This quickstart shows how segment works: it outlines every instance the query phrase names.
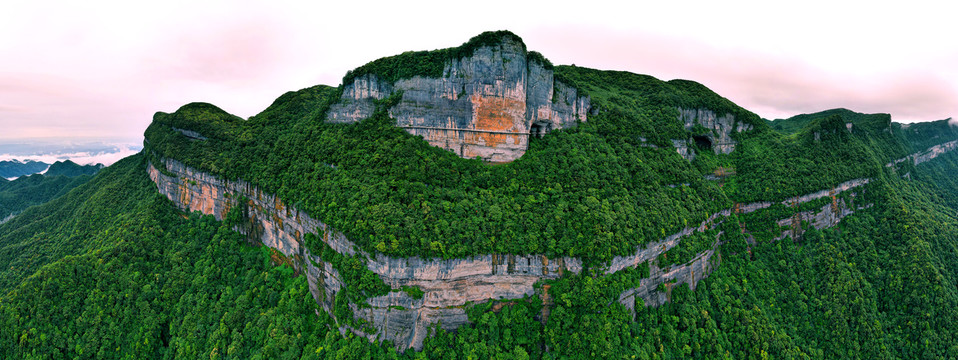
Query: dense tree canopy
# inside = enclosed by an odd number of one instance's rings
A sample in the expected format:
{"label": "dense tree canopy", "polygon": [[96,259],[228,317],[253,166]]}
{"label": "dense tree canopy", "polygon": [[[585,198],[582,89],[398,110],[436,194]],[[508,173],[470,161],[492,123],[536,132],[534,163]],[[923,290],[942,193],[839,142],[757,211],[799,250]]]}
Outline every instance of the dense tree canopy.
{"label": "dense tree canopy", "polygon": [[[402,358],[495,359],[850,358],[873,359],[958,358],[958,153],[950,153],[917,166],[907,161],[887,168],[889,161],[958,136],[946,121],[905,127],[884,118],[838,110],[793,120],[787,129],[771,125],[693,81],[663,81],[640,75],[557,65],[557,78],[588,94],[599,112],[577,127],[532,140],[528,152],[516,162],[495,165],[457,157],[393,126],[383,101],[375,116],[354,124],[325,124],[325,111],[340,91],[320,85],[283,95],[262,113],[244,120],[203,102],[190,104],[171,114],[159,113],[147,131],[144,153],[119,161],[71,190],[57,190],[45,204],[28,208],[0,228],[0,358],[186,358],[339,359]],[[534,253],[581,256],[587,265],[583,272],[537,283],[534,295],[465,305],[471,323],[452,332],[433,327],[421,351],[397,352],[392,344],[368,340],[339,329],[349,315],[344,303],[399,290],[421,297],[417,288],[392,289],[364,266],[366,260],[337,253],[310,234],[306,245],[340,271],[345,288],[336,296],[335,319],[317,306],[306,280],[265,247],[249,244],[226,222],[179,211],[147,177],[146,166],[166,157],[228,179],[245,179],[335,227],[366,250],[390,255],[455,257],[487,253]],[[831,197],[789,207],[778,202],[860,177],[872,182],[856,190],[854,212],[832,229],[810,229],[798,238],[775,239],[784,231],[775,221],[831,203]],[[687,139],[703,129],[686,129],[677,121],[678,109],[707,109],[752,125],[752,130],[733,135],[738,144],[730,155],[718,155],[703,147],[691,163],[677,154],[670,140]],[[623,306],[621,292],[639,286],[656,267],[684,263],[709,248],[721,259],[713,273],[695,285],[661,286],[670,301],[660,307],[646,307],[641,299]],[[607,275],[601,271],[603,262],[704,220],[717,211],[751,200],[777,202],[764,210],[719,218],[716,229],[690,236],[655,261]],[[369,72],[408,76],[402,59],[374,62],[348,76]],[[21,183],[0,181],[0,191],[28,183],[32,177]],[[461,53],[438,53],[439,63]],[[836,199],[851,202],[851,194],[843,193]],[[717,181],[704,176],[722,172]]]}

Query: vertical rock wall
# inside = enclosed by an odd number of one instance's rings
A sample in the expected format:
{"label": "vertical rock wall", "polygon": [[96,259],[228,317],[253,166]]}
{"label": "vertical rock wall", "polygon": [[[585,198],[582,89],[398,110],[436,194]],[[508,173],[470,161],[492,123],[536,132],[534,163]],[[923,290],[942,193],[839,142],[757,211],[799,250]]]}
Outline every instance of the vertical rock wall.
{"label": "vertical rock wall", "polygon": [[[294,265],[306,275],[311,293],[324,310],[332,314],[334,297],[345,285],[337,270],[303,245],[305,233],[314,233],[339,254],[366,257],[368,268],[394,289],[409,286],[419,287],[425,294],[418,300],[401,291],[368,299],[364,306],[350,305],[355,316],[368,322],[375,329],[370,333],[344,328],[372,340],[385,339],[394,341],[400,349],[420,347],[430,325],[440,323],[444,329],[452,330],[469,323],[463,306],[469,303],[520,298],[535,294],[535,283],[541,279],[556,278],[567,272],[582,272],[582,260],[577,258],[550,258],[540,255],[488,254],[456,259],[393,258],[378,253],[374,255],[364,252],[342,234],[296,208],[244,181],[227,181],[210,174],[195,170],[171,159],[164,159],[162,171],[149,164],[147,171],[158,190],[182,209],[212,215],[221,220],[244,198],[248,222],[238,226],[237,230],[295,260]],[[758,202],[720,211],[699,224],[638,248],[632,254],[614,257],[604,272],[609,274],[645,263],[650,263],[651,277],[642,280],[639,287],[620,293],[619,302],[631,309],[640,297],[648,307],[666,303],[671,287],[687,283],[694,288],[699,281],[707,277],[720,261],[719,239],[712,249],[704,251],[687,263],[660,268],[656,262],[658,256],[676,246],[687,236],[714,228],[720,220],[733,213],[746,213],[771,207],[772,202]],[[792,226],[779,239],[789,235],[797,236],[805,230],[801,225],[803,221],[819,229],[833,226],[855,210],[866,208],[871,205],[857,206],[834,197],[843,192],[858,188],[868,183],[870,179],[855,179],[825,190],[788,199],[780,203],[792,206],[830,196],[834,199],[819,210],[803,212],[777,222],[782,227]],[[956,148],[957,142],[949,142],[904,159],[929,159]]]}
{"label": "vertical rock wall", "polygon": [[958,147],[958,140],[955,140],[933,146],[921,152],[915,153],[900,159],[897,159],[887,164],[886,167],[891,167],[899,163],[907,161],[912,161],[914,165],[917,165],[931,160],[941,155],[951,151]]}
{"label": "vertical rock wall", "polygon": [[[716,154],[729,154],[733,151],[737,142],[730,136],[734,133],[752,130],[752,125],[747,123],[738,121],[730,114],[719,116],[715,112],[705,109],[685,109],[679,108],[679,120],[687,131],[691,131],[695,125],[699,125],[710,131],[704,134],[698,135],[707,139],[712,151]],[[678,153],[689,161],[693,160],[695,156],[694,148],[695,140],[687,139],[673,139],[672,141]]]}
{"label": "vertical rock wall", "polygon": [[384,99],[395,91],[402,91],[402,99],[387,112],[397,121],[397,125],[413,135],[418,135],[432,145],[449,150],[464,158],[481,158],[486,161],[503,162],[518,159],[527,149],[530,136],[542,136],[552,130],[571,127],[579,121],[585,121],[589,110],[589,98],[578,94],[575,89],[556,81],[552,70],[527,57],[524,43],[505,37],[499,45],[478,48],[472,56],[454,60],[445,65],[442,78],[413,77],[387,84],[374,75],[359,76],[350,84],[344,84],[344,91],[340,102],[333,105],[328,113],[328,120],[334,122],[355,122],[371,116],[375,110],[374,101]]}
{"label": "vertical rock wall", "polygon": [[165,159],[163,172],[150,164],[146,170],[160,192],[184,210],[202,212],[222,220],[232,208],[239,205],[240,199],[245,198],[248,218],[237,230],[297,261],[293,264],[306,275],[312,295],[327,312],[333,313],[333,300],[345,283],[332,265],[306,249],[304,238],[307,233],[316,234],[335,251],[348,256],[360,256],[368,259],[366,266],[396,291],[407,285],[417,287],[425,293],[421,299],[414,299],[402,290],[367,299],[368,306],[351,305],[355,317],[368,321],[375,331],[368,334],[349,329],[361,336],[392,340],[399,348],[420,347],[430,325],[441,323],[443,328],[453,330],[468,322],[463,305],[493,300],[521,298],[535,293],[534,283],[544,278],[555,278],[567,271],[578,273],[582,270],[581,260],[576,258],[550,258],[540,255],[510,255],[492,254],[456,259],[393,258],[381,254],[371,255],[361,250],[341,233],[270,194],[266,193],[244,181],[227,181],[206,173],[195,170],[171,159]]}

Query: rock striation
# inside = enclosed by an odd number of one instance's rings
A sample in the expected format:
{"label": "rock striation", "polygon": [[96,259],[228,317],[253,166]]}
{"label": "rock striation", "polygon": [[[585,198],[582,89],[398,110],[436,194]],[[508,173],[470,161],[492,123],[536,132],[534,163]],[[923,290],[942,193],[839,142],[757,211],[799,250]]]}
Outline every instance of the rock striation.
{"label": "rock striation", "polygon": [[[807,211],[796,213],[792,217],[779,220],[777,223],[779,227],[788,228],[774,239],[779,240],[790,236],[794,239],[799,239],[809,228],[802,225],[807,222],[809,226],[818,229],[823,229],[835,226],[845,217],[854,213],[854,211],[869,208],[873,204],[868,204],[858,207],[854,206],[853,201],[847,202],[842,199],[837,199],[833,196],[833,202],[825,205],[818,211]],[[853,192],[850,197],[853,199],[859,194]]]}
{"label": "rock striation", "polygon": [[331,106],[326,121],[344,123],[354,122],[370,117],[376,110],[377,102],[401,93],[400,101],[388,109],[388,115],[396,120],[396,125],[415,135],[422,136],[429,144],[449,150],[464,158],[480,158],[487,161],[504,162],[517,159],[526,151],[530,137],[541,137],[553,130],[572,127],[580,121],[586,121],[591,108],[589,97],[578,93],[576,89],[555,79],[553,71],[538,60],[529,57],[524,44],[513,37],[504,37],[498,45],[480,47],[470,56],[446,62],[441,78],[430,78],[418,76],[389,83],[372,74],[359,75],[350,84],[343,84],[343,92],[339,102]]}

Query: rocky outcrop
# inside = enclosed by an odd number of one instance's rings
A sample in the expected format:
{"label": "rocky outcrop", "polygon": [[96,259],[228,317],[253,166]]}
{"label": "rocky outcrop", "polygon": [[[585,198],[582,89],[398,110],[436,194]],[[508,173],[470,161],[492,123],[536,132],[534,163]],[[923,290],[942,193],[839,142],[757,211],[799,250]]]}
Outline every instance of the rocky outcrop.
{"label": "rocky outcrop", "polygon": [[393,86],[383,81],[373,75],[363,75],[355,78],[351,84],[344,84],[341,100],[337,103],[332,105],[327,114],[327,121],[337,123],[349,123],[358,121],[372,116],[376,109],[375,100],[381,100],[387,98],[393,91]]}
{"label": "rocky outcrop", "polygon": [[694,150],[690,146],[688,140],[681,140],[671,139],[672,143],[679,155],[686,159],[686,160],[690,161],[694,160],[695,156]]}
{"label": "rocky outcrop", "polygon": [[172,129],[175,131],[179,132],[188,138],[192,140],[200,140],[204,141],[209,139],[203,136],[199,133],[195,131],[173,127]]}
{"label": "rocky outcrop", "polygon": [[534,284],[542,278],[555,278],[567,271],[578,273],[582,268],[581,260],[574,258],[550,258],[539,255],[506,255],[490,254],[461,259],[392,258],[381,254],[371,255],[361,250],[341,233],[296,208],[244,181],[228,181],[193,169],[171,159],[164,159],[162,171],[150,164],[147,169],[150,177],[157,185],[158,191],[169,198],[182,209],[212,215],[221,221],[242,200],[246,202],[246,221],[237,230],[295,260],[293,265],[306,275],[312,295],[327,312],[333,313],[334,299],[343,286],[342,278],[329,262],[312,253],[305,245],[304,234],[315,233],[334,250],[342,254],[367,258],[367,267],[397,291],[404,286],[416,286],[425,293],[421,299],[416,299],[401,291],[367,299],[367,305],[351,304],[354,316],[367,321],[375,330],[369,334],[353,331],[362,336],[392,340],[402,349],[421,346],[429,325],[439,323],[446,329],[454,329],[468,322],[463,305],[499,299],[515,299],[534,294]]}
{"label": "rocky outcrop", "polygon": [[865,178],[861,179],[855,179],[841,183],[832,188],[800,196],[793,197],[781,202],[783,205],[790,206],[795,206],[799,204],[808,202],[830,196],[834,198],[834,196],[841,193],[863,185],[867,184],[872,180]]}
{"label": "rocky outcrop", "polygon": [[[807,211],[796,213],[792,217],[779,220],[777,223],[779,227],[788,227],[774,240],[779,240],[790,236],[793,239],[799,239],[808,230],[810,225],[816,229],[825,229],[835,226],[844,218],[852,214],[857,210],[869,208],[873,204],[867,204],[857,208],[851,203],[847,203],[842,199],[833,199],[833,202],[825,205],[818,211]],[[852,199],[856,194],[852,193]],[[807,222],[808,226],[804,226]]]}
{"label": "rocky outcrop", "polygon": [[788,227],[789,229],[784,231],[776,239],[781,239],[790,236],[794,239],[798,239],[811,227],[818,229],[823,229],[835,226],[844,218],[852,214],[857,210],[865,209],[874,205],[872,204],[865,204],[857,207],[854,200],[859,196],[859,192],[853,192],[847,197],[848,201],[838,198],[834,192],[831,196],[832,201],[816,211],[810,211],[798,212],[791,217],[777,221],[778,227]]}
{"label": "rocky outcrop", "polygon": [[[401,291],[367,299],[367,304],[350,304],[354,316],[366,321],[374,330],[369,333],[348,329],[363,337],[393,340],[400,349],[420,347],[430,325],[439,323],[443,328],[451,330],[469,322],[463,306],[469,303],[520,298],[535,294],[534,283],[545,278],[555,278],[567,271],[577,273],[582,271],[582,260],[570,257],[553,259],[540,255],[508,255],[490,254],[461,259],[392,258],[381,254],[372,255],[361,250],[341,233],[296,208],[244,181],[226,181],[209,174],[197,171],[171,159],[165,159],[163,171],[150,164],[148,170],[150,178],[157,184],[158,190],[183,209],[212,215],[221,221],[232,208],[245,201],[247,222],[237,230],[293,259],[295,266],[307,276],[310,290],[316,300],[327,312],[332,313],[335,295],[344,287],[342,278],[329,262],[312,253],[304,244],[305,233],[317,233],[327,245],[343,255],[366,257],[368,268],[395,290],[409,285],[417,287],[425,293],[419,300]],[[697,232],[714,228],[720,219],[731,214],[733,210],[727,209],[713,215],[696,227],[690,227],[638,249],[632,255],[615,257],[604,272],[608,274],[645,263],[650,263],[651,276],[643,280],[638,288],[628,290],[620,296],[620,302],[632,309],[638,296],[649,306],[662,305],[668,298],[668,290],[677,284],[686,283],[693,287],[717,265],[718,254],[714,248],[700,254],[687,264],[676,265],[661,269],[655,262],[658,256],[679,244],[683,238]],[[768,207],[768,203],[744,204],[740,209],[753,211]],[[848,189],[864,184],[868,181],[850,181],[835,188]],[[817,193],[795,198],[799,201],[820,198]],[[666,293],[659,291],[660,284],[665,284]]]}
{"label": "rocky outcrop", "polygon": [[958,148],[958,140],[948,142],[933,146],[924,151],[909,155],[903,158],[897,159],[887,164],[886,167],[891,167],[897,164],[911,160],[915,166],[916,165],[926,162],[946,153]]}
{"label": "rocky outcrop", "polygon": [[644,305],[653,307],[663,305],[669,301],[672,288],[682,284],[688,284],[694,290],[698,282],[706,278],[720,262],[721,254],[714,249],[710,249],[698,254],[695,258],[686,264],[672,266],[662,269],[654,261],[650,263],[650,277],[641,280],[638,287],[626,290],[619,295],[618,302],[635,314],[637,299],[642,299]]}
{"label": "rocky outcrop", "polygon": [[[695,156],[694,146],[701,148],[709,148],[716,154],[729,154],[734,150],[737,143],[732,137],[733,133],[748,131],[752,129],[752,125],[744,122],[738,121],[730,113],[719,117],[715,112],[705,109],[685,109],[679,108],[678,120],[682,123],[686,131],[693,131],[693,136],[688,139],[672,139],[673,145],[679,154],[691,162]],[[694,133],[696,124],[706,129],[706,133]]]}
{"label": "rocky outcrop", "polygon": [[578,94],[575,89],[555,80],[553,71],[527,55],[525,45],[510,37],[504,37],[499,45],[478,48],[471,56],[449,61],[444,68],[442,77],[432,78],[417,76],[390,84],[369,73],[359,77],[349,84],[344,84],[341,101],[330,108],[327,117],[330,122],[355,122],[371,116],[376,109],[376,101],[385,99],[397,92],[403,94],[398,102],[387,111],[396,120],[396,124],[412,134],[421,136],[432,145],[449,150],[464,158],[481,158],[487,161],[501,162],[516,160],[526,151],[530,136],[541,137],[553,130],[575,126],[578,121],[586,121],[590,107],[589,97]]}
{"label": "rocky outcrop", "polygon": [[[364,252],[343,234],[276,197],[242,180],[229,181],[191,168],[171,159],[163,159],[161,170],[149,164],[147,171],[160,192],[182,209],[212,215],[221,220],[237,205],[245,208],[245,221],[235,228],[250,239],[275,249],[293,261],[293,265],[307,277],[311,294],[324,310],[332,314],[335,296],[345,285],[342,277],[333,266],[305,246],[304,238],[307,233],[317,234],[327,245],[340,254],[366,258],[367,267],[392,288],[398,290],[405,286],[417,287],[424,292],[422,298],[414,298],[402,290],[367,299],[365,304],[350,304],[354,317],[364,320],[372,329],[369,333],[346,327],[342,328],[370,339],[389,339],[401,349],[420,347],[430,325],[438,324],[449,331],[469,322],[463,307],[470,303],[521,298],[535,293],[535,283],[541,279],[556,278],[567,272],[578,273],[582,271],[581,258],[550,258],[540,255],[489,254],[457,259],[396,258]],[[648,306],[657,306],[667,302],[672,287],[687,283],[693,288],[717,266],[721,257],[719,237],[711,249],[704,251],[687,263],[660,267],[656,259],[694,233],[713,229],[727,216],[761,210],[773,206],[772,202],[755,202],[716,212],[701,223],[638,248],[632,254],[615,257],[602,272],[609,274],[646,263],[650,265],[650,276],[634,288],[620,293],[619,302],[632,310],[638,297]],[[834,226],[853,211],[871,206],[854,204],[855,194],[840,200],[836,195],[867,185],[870,179],[856,179],[839,184],[833,188],[787,199],[780,204],[794,206],[830,196],[832,201],[816,211],[802,212],[778,222],[780,227],[790,227],[779,238],[800,236],[807,228],[804,224],[820,229]],[[904,159],[929,159],[956,148],[954,141]]]}
{"label": "rocky outcrop", "polygon": [[755,202],[753,203],[744,204],[736,203],[734,209],[733,207],[733,212],[737,214],[748,213],[756,211],[762,209],[770,207],[773,204],[770,202]]}
{"label": "rocky outcrop", "polygon": [[[618,302],[634,312],[636,299],[641,298],[646,306],[658,306],[667,302],[672,288],[678,285],[687,284],[694,290],[698,282],[708,277],[721,260],[721,253],[716,251],[721,243],[721,233],[710,250],[703,251],[687,263],[660,268],[657,263],[658,256],[679,243],[683,237],[715,228],[724,218],[732,214],[745,214],[772,207],[773,202],[757,202],[737,205],[732,208],[715,213],[696,228],[687,228],[660,241],[652,243],[630,255],[615,257],[606,271],[609,274],[647,262],[650,266],[650,277],[641,280],[639,287],[626,290],[620,294]],[[846,204],[844,200],[836,198],[840,194],[870,183],[869,179],[854,179],[840,184],[830,189],[791,198],[779,203],[788,206],[795,206],[828,196],[832,196],[832,203],[827,204],[818,211],[801,212],[777,222],[780,227],[791,226],[789,230],[784,231],[775,241],[790,236],[797,239],[809,228],[803,226],[806,222],[817,229],[823,229],[835,226],[845,217],[853,213],[855,208],[853,204]],[[854,199],[857,193],[852,193],[849,198]],[[862,209],[872,206],[868,204],[858,208]]]}
{"label": "rocky outcrop", "polygon": [[613,258],[605,272],[607,274],[611,274],[630,267],[635,267],[641,264],[657,258],[658,256],[679,244],[682,238],[692,235],[695,232],[703,232],[707,230],[712,229],[718,224],[718,220],[731,214],[731,210],[724,210],[712,215],[696,227],[688,227],[661,240],[652,242],[638,249],[632,254],[625,256],[617,256]]}

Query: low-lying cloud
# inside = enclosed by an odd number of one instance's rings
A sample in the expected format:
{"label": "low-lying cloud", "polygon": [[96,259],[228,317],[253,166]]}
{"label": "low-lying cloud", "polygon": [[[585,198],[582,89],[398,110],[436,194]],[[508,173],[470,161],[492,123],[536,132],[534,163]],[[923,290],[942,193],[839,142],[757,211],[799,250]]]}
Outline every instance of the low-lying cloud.
{"label": "low-lying cloud", "polygon": [[50,152],[39,153],[26,155],[21,153],[12,153],[0,154],[0,160],[15,160],[23,162],[32,160],[51,164],[58,161],[70,160],[81,165],[102,164],[108,166],[122,159],[138,153],[143,147],[127,144],[116,145],[112,150],[86,151],[60,151],[54,150]]}

